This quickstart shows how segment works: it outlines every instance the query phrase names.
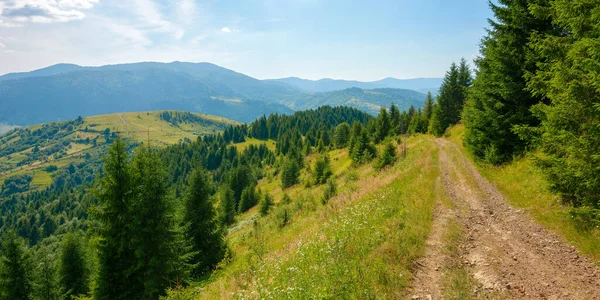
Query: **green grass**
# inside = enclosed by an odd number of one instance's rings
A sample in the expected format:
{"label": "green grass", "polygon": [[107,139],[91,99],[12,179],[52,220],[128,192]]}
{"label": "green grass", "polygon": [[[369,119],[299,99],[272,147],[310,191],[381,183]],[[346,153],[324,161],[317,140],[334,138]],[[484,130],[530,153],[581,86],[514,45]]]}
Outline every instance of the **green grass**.
{"label": "green grass", "polygon": [[[526,156],[506,165],[497,167],[484,164],[480,162],[476,163],[478,169],[484,177],[493,183],[503,194],[509,203],[518,208],[528,211],[535,220],[563,237],[566,241],[575,246],[583,252],[593,257],[596,261],[600,262],[600,229],[585,230],[579,229],[572,220],[568,211],[568,206],[562,204],[559,197],[548,190],[548,185],[540,169],[534,166],[531,154]],[[462,145],[462,138],[465,129],[459,125],[451,129],[449,139],[458,145],[463,152],[467,153],[470,159],[475,160]]]}
{"label": "green grass", "polygon": [[269,150],[274,151],[276,150],[276,142],[272,140],[268,140],[266,141],[260,140],[253,138],[246,138],[245,142],[233,144],[238,148],[239,152],[244,150],[251,145],[253,145],[258,146],[262,144],[266,144]]}
{"label": "green grass", "polygon": [[[369,163],[353,170],[348,163],[347,150],[335,150],[331,152],[333,170],[337,175],[338,195],[324,205],[320,201],[324,185],[308,188],[298,185],[288,190],[293,200],[290,204],[278,203],[266,217],[257,217],[247,213],[237,228],[230,233],[227,239],[233,254],[231,260],[215,273],[208,282],[199,283],[190,288],[171,292],[173,299],[191,297],[200,299],[247,298],[403,298],[411,279],[411,269],[415,258],[423,253],[425,240],[429,232],[436,198],[435,187],[438,175],[436,147],[428,137],[423,136],[410,139],[408,157],[382,172],[375,172]],[[278,188],[278,176],[261,182],[260,187],[270,192],[269,187]],[[283,210],[289,214],[289,222],[282,228],[280,215]]]}
{"label": "green grass", "polygon": [[[186,138],[193,140],[199,135],[209,134],[218,132],[213,126],[206,127],[199,124],[182,124],[175,126],[167,122],[160,119],[160,113],[164,111],[154,111],[152,112],[133,112],[118,114],[112,114],[89,117],[84,119],[85,123],[80,128],[88,127],[101,131],[108,127],[111,131],[117,132],[124,137],[139,142],[147,142],[150,138],[150,142],[156,145],[174,144]],[[237,124],[237,122],[228,119],[196,113],[194,114],[204,119],[229,125]]]}

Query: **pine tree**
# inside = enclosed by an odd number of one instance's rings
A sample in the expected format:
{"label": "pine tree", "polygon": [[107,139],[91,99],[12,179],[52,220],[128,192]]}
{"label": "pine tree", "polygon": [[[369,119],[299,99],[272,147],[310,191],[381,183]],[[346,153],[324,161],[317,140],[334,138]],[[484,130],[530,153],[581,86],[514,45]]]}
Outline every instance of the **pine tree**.
{"label": "pine tree", "polygon": [[424,105],[423,114],[426,120],[427,120],[427,124],[429,124],[429,120],[431,119],[433,111],[434,103],[433,96],[432,98],[431,92],[428,92],[426,98],[425,104]]}
{"label": "pine tree", "polygon": [[288,156],[285,160],[281,174],[282,186],[284,189],[293,186],[299,182],[300,168],[298,164],[296,159],[290,158]]}
{"label": "pine tree", "polygon": [[548,0],[529,0],[525,1],[499,0],[497,4],[489,2],[496,20],[489,20],[490,26],[487,36],[482,39],[480,57],[476,61],[476,74],[463,115],[463,122],[465,126],[464,144],[476,156],[496,165],[513,158],[513,154],[520,153],[526,149],[527,143],[519,138],[513,130],[515,126],[536,126],[540,123],[530,112],[531,106],[544,101],[544,97],[540,94],[532,95],[527,89],[525,76],[526,72],[535,72],[542,61],[532,53],[533,49],[528,45],[533,34],[549,33],[554,30],[551,21],[547,18],[538,18],[529,9],[538,5],[547,6]]}
{"label": "pine tree", "polygon": [[348,123],[347,122],[343,122],[336,127],[334,137],[334,143],[337,149],[338,148],[342,148],[347,147],[348,144],[350,139],[350,133],[351,129]]}
{"label": "pine tree", "polygon": [[220,200],[219,209],[219,217],[220,221],[223,226],[227,226],[233,224],[235,220],[235,216],[237,212],[237,208],[234,193],[228,185],[223,185],[220,190],[219,195]]}
{"label": "pine tree", "polygon": [[314,168],[312,175],[312,179],[313,183],[317,185],[326,183],[328,179],[333,173],[331,169],[330,163],[328,155],[320,155],[316,160]]}
{"label": "pine tree", "polygon": [[132,178],[135,183],[133,191],[134,198],[128,212],[131,218],[131,238],[129,244],[135,251],[135,262],[129,270],[133,281],[139,281],[143,288],[142,297],[146,299],[156,299],[164,293],[174,279],[181,276],[175,273],[180,263],[176,250],[173,246],[176,242],[174,211],[174,206],[168,194],[164,167],[156,152],[147,146],[140,149],[135,156],[132,163]]}
{"label": "pine tree", "polygon": [[440,90],[436,106],[433,111],[430,124],[430,131],[437,136],[441,136],[447,128],[459,122],[469,86],[471,81],[471,76],[469,68],[465,60],[462,59],[459,67],[453,62],[450,69],[446,74]]}
{"label": "pine tree", "polygon": [[356,141],[351,154],[351,157],[354,163],[358,165],[371,161],[376,155],[376,147],[372,143],[369,138],[366,131],[363,130],[360,134]]}
{"label": "pine tree", "polygon": [[4,299],[26,300],[32,298],[32,270],[29,252],[25,245],[25,242],[14,232],[7,232],[4,237],[0,269],[0,296]]}
{"label": "pine tree", "polygon": [[67,299],[74,299],[75,296],[84,296],[88,294],[89,290],[89,285],[90,271],[87,265],[87,257],[84,243],[81,237],[73,233],[69,233],[63,239],[60,251],[59,264],[59,280],[63,296],[64,295]]}
{"label": "pine tree", "polygon": [[396,148],[392,142],[388,141],[385,145],[380,156],[379,157],[376,164],[375,163],[376,168],[380,170],[389,165],[391,165],[395,163],[397,158]]}
{"label": "pine tree", "polygon": [[259,203],[259,210],[260,214],[264,216],[264,215],[268,214],[269,211],[273,203],[273,201],[271,196],[267,191],[264,196]]}
{"label": "pine tree", "polygon": [[46,246],[41,246],[35,256],[35,273],[34,277],[35,281],[34,288],[35,296],[39,299],[55,300],[59,299],[60,293],[59,284],[57,278],[57,274],[55,254]]}
{"label": "pine tree", "polygon": [[248,186],[243,190],[240,202],[239,203],[238,212],[241,213],[245,212],[257,204],[260,197],[253,186]]}
{"label": "pine tree", "polygon": [[390,107],[390,126],[392,133],[392,134],[396,135],[400,133],[401,119],[401,115],[400,111],[396,105],[392,104]]}
{"label": "pine tree", "polygon": [[223,238],[224,234],[219,225],[210,195],[212,188],[212,183],[208,173],[204,170],[200,168],[196,168],[190,175],[187,192],[184,199],[184,205],[185,209],[184,213],[185,233],[186,238],[191,241],[193,253],[192,263],[195,267],[192,273],[194,277],[199,277],[211,271],[222,259],[225,252],[225,246]]}
{"label": "pine tree", "polygon": [[140,282],[131,277],[131,270],[136,265],[135,253],[130,244],[132,238],[131,229],[132,220],[129,213],[133,200],[133,193],[131,173],[128,163],[128,157],[124,142],[118,138],[113,142],[104,165],[104,176],[100,180],[99,186],[95,192],[100,206],[92,212],[92,216],[99,226],[98,231],[99,237],[98,262],[99,266],[93,298],[110,300],[115,299],[130,299],[139,297],[143,292],[143,286],[140,286]]}
{"label": "pine tree", "polygon": [[550,8],[534,7],[536,14],[549,15],[563,35],[558,35],[551,33],[536,35],[531,45],[542,64],[537,64],[540,68],[537,72],[529,71],[526,77],[530,79],[528,86],[536,98],[547,98],[550,103],[541,103],[533,107],[534,116],[538,117],[541,122],[540,127],[522,126],[518,132],[529,141],[534,141],[540,151],[536,153],[536,162],[542,169],[550,184],[550,188],[576,207],[582,206],[594,209],[595,220],[589,220],[590,225],[598,222],[600,215],[600,157],[600,92],[599,86],[600,71],[598,67],[600,60],[598,53],[600,46],[600,15],[598,1],[586,0],[555,0]]}
{"label": "pine tree", "polygon": [[386,108],[382,107],[379,114],[377,118],[377,128],[375,138],[375,143],[379,143],[385,139],[390,133],[391,124],[390,123],[390,118],[387,112]]}

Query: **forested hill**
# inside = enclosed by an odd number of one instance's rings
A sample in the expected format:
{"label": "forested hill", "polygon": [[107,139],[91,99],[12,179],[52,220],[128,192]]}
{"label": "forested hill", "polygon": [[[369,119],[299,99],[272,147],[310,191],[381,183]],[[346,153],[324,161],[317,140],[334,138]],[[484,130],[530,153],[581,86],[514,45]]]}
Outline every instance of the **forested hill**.
{"label": "forested hill", "polygon": [[380,90],[376,91],[360,90],[350,93],[346,90],[330,92],[326,94],[307,92],[288,84],[260,80],[208,63],[152,63],[148,62],[97,67],[84,67],[68,64],[62,64],[26,73],[17,73],[0,76],[0,123],[11,125],[29,125],[47,122],[72,119],[77,117],[122,112],[157,110],[184,110],[221,116],[243,122],[249,122],[262,115],[271,113],[288,114],[296,110],[316,108],[322,105],[346,105],[364,110],[375,115],[381,107],[389,107],[393,102],[403,108],[423,106],[425,94],[404,90]]}
{"label": "forested hill", "polygon": [[[350,153],[347,162],[359,165],[372,161],[377,170],[393,163],[396,157],[395,144],[389,137],[405,132],[409,125],[426,117],[419,111],[401,112],[393,105],[389,113],[384,108],[377,119],[357,109],[325,106],[314,110],[301,111],[291,115],[271,115],[261,117],[249,125],[233,124],[218,128],[217,132],[199,137],[195,140],[183,139],[175,144],[158,149],[138,139],[127,138],[127,132],[110,130],[99,133],[110,145],[102,164],[95,163],[94,157],[87,157],[84,162],[48,166],[44,171],[50,174],[50,184],[42,189],[32,187],[32,176],[26,172],[4,179],[0,196],[0,233],[6,242],[4,247],[15,247],[18,264],[28,272],[23,283],[31,285],[32,293],[42,292],[60,294],[105,296],[109,298],[145,294],[151,299],[164,294],[174,279],[179,278],[187,283],[207,275],[224,256],[223,231],[243,218],[237,218],[260,203],[261,214],[265,214],[274,203],[269,193],[297,185],[306,169],[311,174],[303,184],[329,187],[322,201],[326,201],[336,194],[330,164],[338,158],[329,158],[327,152],[336,150]],[[63,255],[72,248],[82,275],[72,282],[53,280],[71,272],[65,265],[74,266]],[[125,252],[130,250],[139,253],[156,253],[161,256],[159,269],[150,272],[145,269],[150,266]],[[163,112],[159,114],[160,120],[184,127],[187,119],[196,119],[187,113]],[[59,124],[55,129],[61,134],[71,127],[95,134],[94,127],[80,119]],[[30,133],[24,140],[44,138],[53,127],[41,126]],[[0,151],[20,143],[12,132]],[[133,268],[152,277],[128,275],[130,271],[117,268]],[[282,227],[285,223],[293,210],[282,209]],[[109,283],[115,278],[128,285],[116,287]],[[43,153],[48,148],[38,147],[25,152]],[[135,113],[123,122],[134,126]],[[97,258],[88,250],[93,244],[97,247]],[[153,287],[147,287],[141,279],[152,280]],[[373,142],[382,143],[381,154]],[[41,265],[30,265],[33,256]],[[267,184],[275,186],[259,188],[258,183]],[[115,252],[117,244],[126,248]],[[55,278],[56,271],[63,275]],[[51,253],[61,254],[60,259]],[[316,157],[316,164],[309,162]],[[126,194],[114,194],[119,190]]]}

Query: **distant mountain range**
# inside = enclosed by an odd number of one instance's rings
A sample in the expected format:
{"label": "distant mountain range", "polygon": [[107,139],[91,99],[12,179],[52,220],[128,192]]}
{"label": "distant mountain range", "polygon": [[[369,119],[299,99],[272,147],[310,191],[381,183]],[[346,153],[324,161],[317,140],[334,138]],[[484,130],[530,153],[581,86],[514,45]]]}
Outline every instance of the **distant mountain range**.
{"label": "distant mountain range", "polygon": [[324,105],[344,105],[358,108],[374,114],[383,106],[387,107],[395,102],[401,109],[407,109],[412,105],[419,108],[424,102],[425,94],[413,90],[396,88],[401,83],[418,91],[436,80],[432,79],[399,80],[391,79],[368,83],[331,80],[328,88],[319,81],[315,81],[314,89],[309,86],[311,81],[299,79],[260,80],[208,63],[189,63],[183,62],[163,63],[146,62],[140,63],[87,67],[70,64],[60,64],[25,73],[12,73],[0,76],[0,122],[12,125],[27,125],[116,112],[159,110],[185,110],[221,116],[243,122],[248,122],[264,114],[276,113],[287,114],[295,110],[315,108]]}
{"label": "distant mountain range", "polygon": [[328,92],[350,88],[371,89],[385,88],[404,89],[409,89],[424,93],[430,92],[435,95],[442,83],[443,78],[424,78],[406,79],[386,78],[381,80],[369,82],[330,79],[328,78],[317,80],[310,80],[293,77],[286,78],[266,80],[273,82],[284,83],[298,88],[305,91],[314,92]]}

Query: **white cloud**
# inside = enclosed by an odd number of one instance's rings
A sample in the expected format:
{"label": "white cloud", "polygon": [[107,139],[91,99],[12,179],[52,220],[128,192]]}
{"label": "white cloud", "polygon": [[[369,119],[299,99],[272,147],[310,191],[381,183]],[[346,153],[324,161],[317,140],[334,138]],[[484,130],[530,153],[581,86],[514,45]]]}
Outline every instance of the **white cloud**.
{"label": "white cloud", "polygon": [[0,48],[5,48],[6,46],[6,45],[0,42]]}
{"label": "white cloud", "polygon": [[221,30],[221,31],[226,33],[230,33],[232,32],[231,29],[230,29],[227,27],[223,27]]}
{"label": "white cloud", "polygon": [[99,0],[63,0],[59,1],[55,0],[4,0],[0,8],[0,27],[17,27],[22,26],[28,23],[43,23],[66,22],[83,19],[86,15],[80,10],[92,8],[94,4]]}
{"label": "white cloud", "polygon": [[192,23],[194,15],[196,12],[196,4],[194,0],[182,0],[180,1],[179,1],[176,7],[176,12],[179,20],[182,24],[187,25],[191,23]]}
{"label": "white cloud", "polygon": [[87,9],[92,8],[95,3],[98,3],[98,0],[60,0],[59,2],[59,6],[61,7],[68,8],[72,8]]}

